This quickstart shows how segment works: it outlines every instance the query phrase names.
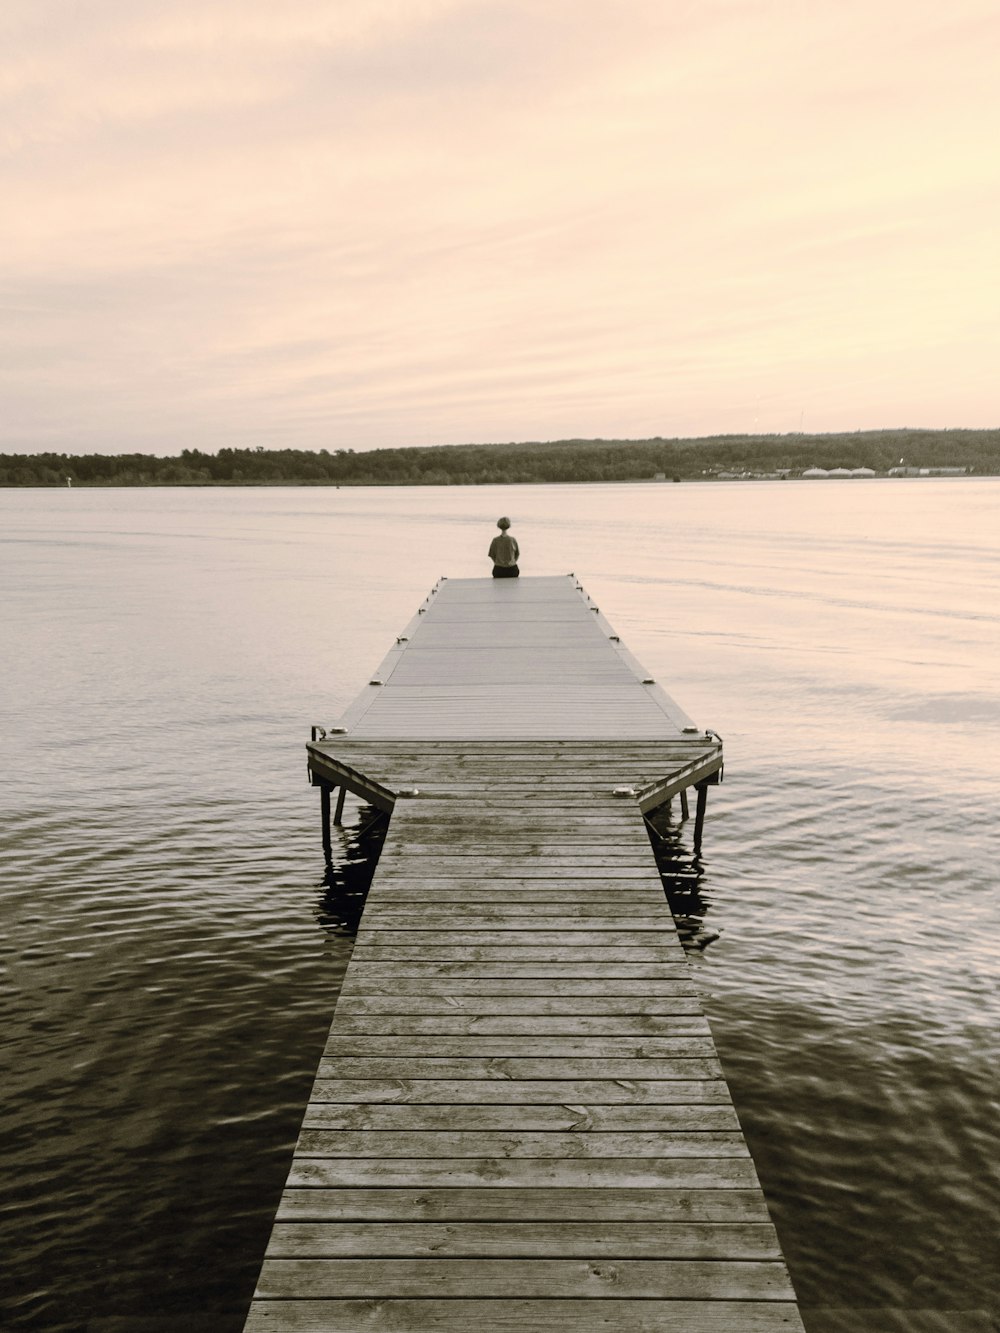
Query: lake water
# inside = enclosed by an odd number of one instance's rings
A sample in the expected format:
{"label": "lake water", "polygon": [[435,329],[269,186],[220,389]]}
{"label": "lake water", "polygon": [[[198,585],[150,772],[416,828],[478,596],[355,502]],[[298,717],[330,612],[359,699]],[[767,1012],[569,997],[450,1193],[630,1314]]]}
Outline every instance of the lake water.
{"label": "lake water", "polygon": [[1000,1263],[997,1256],[1000,786],[1000,482],[968,480],[493,488],[0,491],[4,684],[3,982],[4,1326],[57,1330],[240,1329],[351,945],[323,880],[316,793],[306,786],[303,744],[311,723],[330,724],[359,689],[438,576],[482,576],[497,514],[511,513],[526,575],[575,572],[636,655],[694,718],[726,739],[726,783],[710,793],[700,898],[718,941],[692,957],[717,1044],[775,1218],[810,1333],[996,1329],[1000,1312]]}

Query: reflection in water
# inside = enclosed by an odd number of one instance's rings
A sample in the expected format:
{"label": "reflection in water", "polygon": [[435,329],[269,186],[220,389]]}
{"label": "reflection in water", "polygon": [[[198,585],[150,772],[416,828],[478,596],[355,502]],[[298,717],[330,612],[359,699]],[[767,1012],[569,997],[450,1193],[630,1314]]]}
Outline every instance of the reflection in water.
{"label": "reflection in water", "polygon": [[334,828],[333,854],[326,865],[323,881],[323,891],[318,900],[316,918],[320,925],[331,934],[352,939],[357,932],[369,889],[376,870],[389,825],[389,814],[366,805],[358,808],[355,822]]}
{"label": "reflection in water", "polygon": [[705,890],[705,864],[700,851],[692,852],[684,843],[692,826],[690,821],[674,818],[673,802],[663,805],[646,816],[646,825],[667,899],[682,945],[689,951],[702,951],[720,936],[720,929],[713,929],[707,919],[712,910],[712,902]]}

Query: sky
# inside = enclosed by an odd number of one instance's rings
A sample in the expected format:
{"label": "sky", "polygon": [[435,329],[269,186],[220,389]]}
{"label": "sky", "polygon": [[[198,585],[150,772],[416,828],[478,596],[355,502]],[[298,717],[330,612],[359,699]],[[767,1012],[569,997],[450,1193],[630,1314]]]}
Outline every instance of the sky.
{"label": "sky", "polygon": [[990,0],[372,0],[3,0],[0,24],[0,452],[177,452],[235,447],[337,449],[475,442],[931,427],[997,427],[1000,353],[1000,5]]}

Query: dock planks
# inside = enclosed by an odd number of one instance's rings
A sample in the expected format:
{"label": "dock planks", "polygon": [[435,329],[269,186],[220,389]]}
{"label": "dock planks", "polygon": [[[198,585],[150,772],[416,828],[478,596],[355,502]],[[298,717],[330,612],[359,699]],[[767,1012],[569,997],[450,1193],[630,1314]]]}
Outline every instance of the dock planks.
{"label": "dock planks", "polygon": [[[781,1251],[652,858],[642,818],[643,801],[718,773],[722,748],[648,681],[573,580],[448,580],[437,589],[346,719],[344,734],[309,746],[313,777],[395,806],[248,1317],[247,1330],[622,1330],[637,1333],[800,1333],[802,1326]],[[506,675],[496,672],[498,644],[512,654]]]}

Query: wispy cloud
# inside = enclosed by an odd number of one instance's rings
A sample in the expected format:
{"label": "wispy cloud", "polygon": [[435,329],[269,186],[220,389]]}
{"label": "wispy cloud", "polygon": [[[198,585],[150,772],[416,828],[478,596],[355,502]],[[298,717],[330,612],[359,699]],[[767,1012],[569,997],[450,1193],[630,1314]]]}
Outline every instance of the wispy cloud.
{"label": "wispy cloud", "polygon": [[994,224],[1000,192],[993,128],[998,123],[1000,19],[991,0],[957,0],[946,11],[923,0],[851,0],[803,6],[784,0],[712,0],[686,5],[450,0],[285,0],[95,0],[87,6],[8,0],[0,19],[3,212],[0,223],[0,448],[149,449],[264,443],[333,448],[416,442],[776,429],[995,424],[998,276]]}

